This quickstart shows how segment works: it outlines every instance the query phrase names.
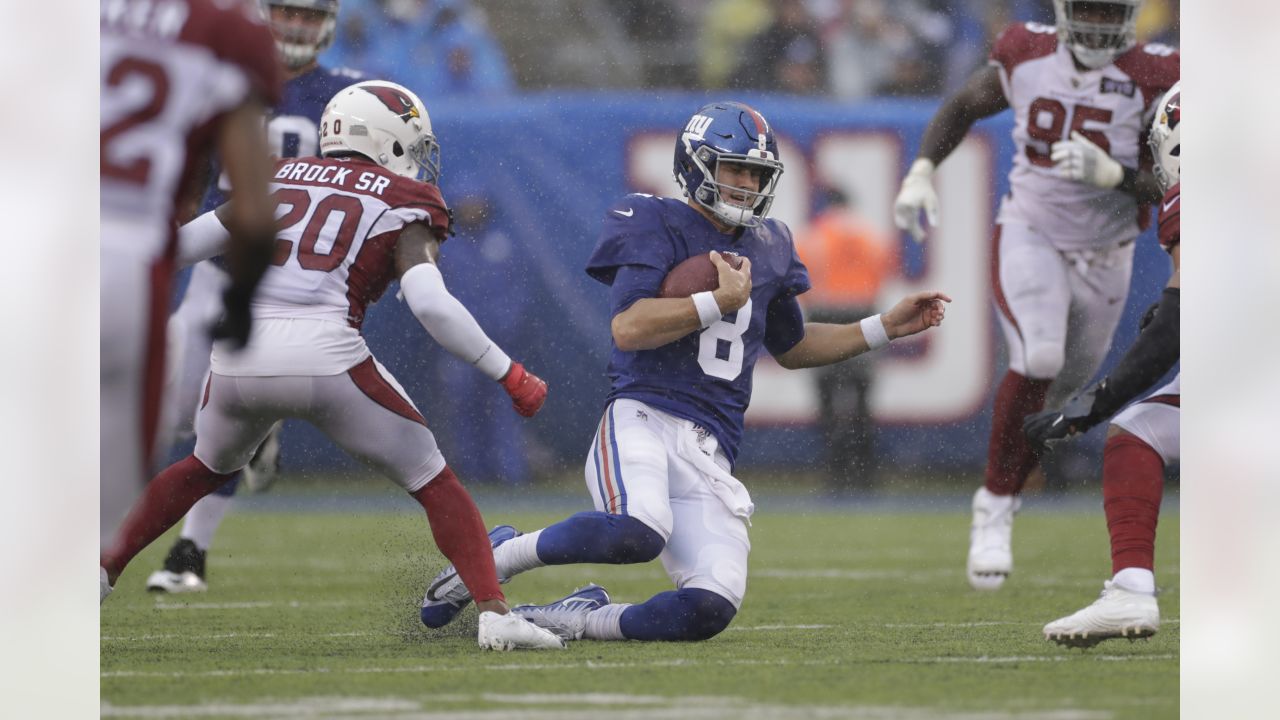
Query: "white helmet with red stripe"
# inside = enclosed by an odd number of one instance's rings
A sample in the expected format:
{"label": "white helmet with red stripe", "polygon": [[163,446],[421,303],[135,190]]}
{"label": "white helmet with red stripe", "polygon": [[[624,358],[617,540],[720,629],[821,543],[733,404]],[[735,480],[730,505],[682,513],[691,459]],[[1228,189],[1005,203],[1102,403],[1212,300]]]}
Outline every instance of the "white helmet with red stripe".
{"label": "white helmet with red stripe", "polygon": [[343,153],[359,153],[398,175],[426,182],[438,183],[440,171],[440,147],[433,134],[429,115],[421,100],[405,87],[387,81],[365,81],[342,89],[331,99],[322,114],[320,148],[321,155],[326,157]]}
{"label": "white helmet with red stripe", "polygon": [[1180,81],[1172,86],[1165,94],[1158,105],[1147,140],[1154,159],[1153,173],[1162,190],[1166,191],[1180,181]]}

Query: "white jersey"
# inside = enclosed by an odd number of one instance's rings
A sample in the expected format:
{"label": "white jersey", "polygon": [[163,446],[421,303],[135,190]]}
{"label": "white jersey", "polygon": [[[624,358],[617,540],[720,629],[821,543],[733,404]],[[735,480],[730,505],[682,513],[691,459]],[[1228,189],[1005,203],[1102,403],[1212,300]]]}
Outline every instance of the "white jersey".
{"label": "white jersey", "polygon": [[1013,24],[997,39],[989,61],[998,68],[1005,97],[1015,114],[1014,140],[1016,148],[1010,179],[1010,194],[1003,199],[997,221],[1026,223],[1048,238],[1058,249],[1073,250],[1113,246],[1134,239],[1150,222],[1150,207],[1139,207],[1133,195],[1119,190],[1106,190],[1056,176],[1050,156],[1053,143],[1067,139],[1077,130],[1127,168],[1149,167],[1151,159],[1144,140],[1156,102],[1179,78],[1179,55],[1172,47],[1141,43],[1117,57],[1113,63],[1096,70],[1078,70],[1067,47],[1059,43],[1056,28],[1035,23]]}
{"label": "white jersey", "polygon": [[248,347],[233,354],[216,344],[210,361],[214,372],[223,375],[331,375],[345,372],[370,355],[360,331],[367,305],[377,300],[395,277],[395,248],[402,228],[418,221],[429,225],[442,240],[449,230],[449,212],[437,188],[393,173],[362,159],[314,158],[279,160],[271,187],[279,227],[273,263],[258,286],[253,303],[254,326]]}
{"label": "white jersey", "polygon": [[195,169],[204,151],[214,143],[215,121],[256,93],[266,103],[276,103],[282,78],[273,41],[256,8],[248,2],[214,2],[210,0],[180,0],[148,1],[119,0],[101,3],[100,74],[100,209],[103,252],[147,260],[163,257],[173,237],[176,208],[183,195],[196,189]]}

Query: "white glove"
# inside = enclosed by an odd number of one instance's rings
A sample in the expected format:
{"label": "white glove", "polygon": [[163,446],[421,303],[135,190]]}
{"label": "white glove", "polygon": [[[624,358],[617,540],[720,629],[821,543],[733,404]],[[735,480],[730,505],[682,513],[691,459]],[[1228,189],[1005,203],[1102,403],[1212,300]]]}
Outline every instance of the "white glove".
{"label": "white glove", "polygon": [[931,182],[935,163],[925,158],[919,158],[913,164],[904,179],[894,206],[894,221],[899,229],[908,231],[916,242],[924,242],[925,231],[921,224],[920,213],[923,208],[930,226],[936,228],[938,215],[938,199]]}
{"label": "white glove", "polygon": [[1060,177],[1106,189],[1112,189],[1118,186],[1123,179],[1123,166],[1078,131],[1072,131],[1069,140],[1059,141],[1052,146],[1051,157],[1055,170]]}

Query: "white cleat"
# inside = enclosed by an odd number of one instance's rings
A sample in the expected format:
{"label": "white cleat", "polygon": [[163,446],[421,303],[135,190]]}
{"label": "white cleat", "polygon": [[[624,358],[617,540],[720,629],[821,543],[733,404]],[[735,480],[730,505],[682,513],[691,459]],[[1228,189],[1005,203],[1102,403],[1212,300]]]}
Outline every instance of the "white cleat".
{"label": "white cleat", "polygon": [[198,575],[192,571],[174,572],[162,569],[154,572],[149,576],[146,585],[147,590],[153,592],[181,593],[204,592],[208,589],[207,583]]}
{"label": "white cleat", "polygon": [[113,591],[113,587],[108,580],[107,573],[104,568],[100,567],[100,604],[105,601],[105,598]]}
{"label": "white cleat", "polygon": [[565,649],[566,642],[549,631],[538,626],[513,613],[502,615],[489,611],[480,613],[478,620],[478,643],[481,649],[503,651],[522,649]]}
{"label": "white cleat", "polygon": [[1021,498],[1015,495],[1002,496],[993,494],[984,487],[980,487],[973,497],[970,545],[967,564],[967,574],[970,585],[976,590],[991,591],[998,590],[1013,569],[1011,545],[1013,518],[1021,504]]}
{"label": "white cleat", "polygon": [[1160,621],[1158,605],[1154,594],[1129,591],[1116,585],[1113,581],[1106,581],[1099,599],[1088,606],[1069,616],[1053,621],[1044,627],[1045,638],[1064,646],[1088,648],[1108,639],[1127,638],[1133,640],[1152,637],[1159,629]]}

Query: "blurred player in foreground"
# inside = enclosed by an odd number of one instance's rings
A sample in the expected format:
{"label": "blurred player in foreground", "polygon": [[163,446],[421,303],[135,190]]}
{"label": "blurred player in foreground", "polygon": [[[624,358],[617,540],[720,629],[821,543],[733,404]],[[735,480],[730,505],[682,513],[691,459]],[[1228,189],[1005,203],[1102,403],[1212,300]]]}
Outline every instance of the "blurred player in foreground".
{"label": "blurred player in foreground", "polygon": [[1025,416],[1065,401],[1093,377],[1104,359],[1128,295],[1136,236],[1149,221],[1148,203],[1158,202],[1161,193],[1150,173],[1143,170],[1148,161],[1142,141],[1159,98],[1178,79],[1179,56],[1171,47],[1135,42],[1135,22],[1140,0],[1054,0],[1057,28],[1033,23],[1011,25],[996,41],[987,67],[976,72],[961,91],[946,99],[926,130],[919,156],[903,182],[895,207],[896,224],[922,241],[921,211],[936,226],[938,199],[932,187],[933,170],[957,147],[975,121],[1012,108],[1015,116],[1013,139],[1017,148],[1010,177],[1011,192],[1002,200],[993,239],[993,294],[1008,348],[1009,368],[996,390],[984,485],[974,494],[967,574],[972,588],[997,590],[1012,571],[1012,523],[1021,503],[1020,492],[1039,461],[1020,430]]}
{"label": "blurred player in foreground", "polygon": [[[363,78],[357,72],[322,67],[316,58],[333,42],[339,4],[338,0],[267,0],[268,21],[278,54],[284,66],[285,81],[282,99],[273,107],[267,127],[268,151],[277,158],[315,156],[318,150],[320,117],[328,101],[340,90]],[[195,415],[208,374],[211,343],[207,329],[221,311],[219,297],[228,280],[219,257],[195,264],[181,304],[168,321],[170,370],[165,394],[171,435],[188,439],[194,432]],[[216,491],[197,502],[184,519],[180,535],[169,551],[162,567],[147,578],[147,589],[175,593],[207,590],[206,559],[214,537],[243,478],[251,490],[263,490],[275,480],[280,456],[279,423],[275,424],[244,470]],[[205,197],[202,211],[210,211],[228,200],[228,178],[216,176]]]}
{"label": "blurred player in foreground", "polygon": [[[1160,621],[1154,574],[1154,544],[1164,481],[1164,466],[1180,458],[1180,372],[1171,382],[1150,393],[1112,419],[1103,456],[1103,485],[1104,507],[1110,536],[1113,573],[1097,601],[1072,615],[1056,620],[1043,627],[1046,638],[1065,645],[1089,647],[1109,638],[1151,636],[1158,630]],[[1025,425],[1026,436],[1034,446],[1043,447],[1094,427],[1139,395],[1173,368],[1180,358],[1180,89],[1177,83],[1162,100],[1149,135],[1158,182],[1166,191],[1159,213],[1158,240],[1171,257],[1174,271],[1158,303],[1149,312],[1140,336],[1109,375],[1070,400],[1062,409],[1045,411],[1029,417]]]}
{"label": "blurred player in foreground", "polygon": [[[481,647],[495,649],[564,647],[560,639],[510,613],[499,585],[480,512],[445,461],[423,417],[396,381],[372,356],[360,331],[366,308],[398,277],[406,303],[435,341],[503,386],[520,415],[533,416],[545,401],[547,385],[492,343],[465,308],[447,290],[435,261],[450,230],[450,214],[438,189],[439,150],[425,106],[409,90],[391,83],[371,80],[341,90],[326,107],[321,122],[320,158],[277,161],[272,188],[279,218],[274,257],[253,305],[254,327],[249,347],[236,355],[216,343],[197,419],[195,453],[159,473],[126,519],[113,544],[102,553],[103,598],[131,559],[180,519],[197,500],[220,487],[247,463],[274,423],[287,416],[309,421],[345,450],[400,485],[425,509],[438,548],[453,564],[480,606],[479,641]],[[238,198],[183,227],[183,252],[208,258],[226,241],[225,220]]]}
{"label": "blurred player in foreground", "polygon": [[[772,129],[757,111],[739,102],[722,102],[701,107],[676,137],[675,174],[687,196],[686,202],[633,193],[608,209],[600,239],[586,267],[588,275],[611,287],[612,351],[609,373],[613,386],[586,462],[586,484],[596,509],[523,536],[509,525],[490,531],[498,573],[504,580],[536,567],[580,563],[631,564],[660,559],[676,588],[638,604],[611,604],[605,589],[593,584],[547,606],[519,606],[513,611],[566,639],[703,640],[722,632],[740,608],[746,589],[749,520],[754,508],[746,488],[731,473],[743,431],[743,415],[750,399],[752,371],[762,350],[771,353],[784,368],[807,368],[841,361],[942,323],[946,296],[937,292],[912,294],[885,313],[848,325],[805,323],[796,296],[810,288],[807,272],[796,254],[790,229],[767,216],[783,169]],[[447,624],[471,598],[451,566],[430,582],[421,611],[421,620],[431,628]],[[709,255],[718,276],[718,287],[688,296],[661,297],[659,291],[670,270],[687,259]],[[737,270],[724,258],[742,258]]]}
{"label": "blurred player in foreground", "polygon": [[218,333],[243,345],[249,332],[249,301],[268,260],[274,231],[267,186],[270,169],[261,122],[264,108],[278,100],[281,79],[272,41],[256,7],[248,3],[181,0],[160,4],[135,0],[101,4],[100,89],[101,348],[100,353],[101,472],[100,539],[110,539],[146,481],[157,436],[164,374],[165,326],[173,277],[177,219],[181,207],[193,205],[201,188],[197,170],[215,146],[224,168],[244,197],[223,217],[231,236],[225,256],[231,280],[218,307],[226,311]]}

